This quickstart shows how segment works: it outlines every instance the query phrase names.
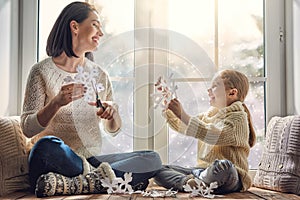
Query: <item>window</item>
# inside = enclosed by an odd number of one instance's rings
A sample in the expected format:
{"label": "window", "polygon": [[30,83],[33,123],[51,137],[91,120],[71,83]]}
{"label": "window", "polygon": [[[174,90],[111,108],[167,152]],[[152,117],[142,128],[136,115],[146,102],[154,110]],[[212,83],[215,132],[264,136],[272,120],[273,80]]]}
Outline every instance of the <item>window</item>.
{"label": "window", "polygon": [[[151,147],[166,154],[169,163],[188,165],[196,165],[197,143],[195,139],[175,133],[170,129],[165,129],[162,118],[153,110],[151,98],[152,88],[157,75],[169,76],[171,73],[179,89],[177,93],[187,111],[192,115],[207,110],[208,104],[207,89],[211,78],[215,71],[224,68],[234,68],[244,72],[250,77],[251,89],[246,102],[250,109],[254,119],[258,136],[258,144],[252,151],[250,158],[250,165],[256,167],[256,159],[251,159],[252,156],[258,157],[261,150],[261,141],[263,137],[265,124],[264,101],[265,97],[264,90],[265,81],[264,76],[263,31],[263,0],[250,0],[241,2],[237,0],[216,1],[206,0],[195,0],[187,2],[182,0],[154,2],[150,5],[145,1],[135,2],[131,1],[122,3],[122,7],[115,5],[121,1],[95,0],[95,4],[102,10],[104,29],[107,33],[103,41],[118,46],[106,47],[105,51],[99,47],[99,51],[95,54],[97,59],[111,54],[111,64],[104,63],[105,67],[113,77],[115,88],[115,93],[120,95],[117,99],[122,99],[121,104],[124,116],[130,123],[125,128],[123,134],[128,135],[126,144],[131,143],[134,137],[148,139],[148,143],[145,147]],[[139,123],[132,108],[140,109],[132,103],[143,104],[149,108],[144,117],[149,119]],[[141,47],[133,40],[140,35],[148,35],[147,44]],[[148,91],[139,94],[145,95],[143,102],[139,102],[139,97],[131,94],[138,93],[141,88],[146,87],[142,84],[145,83]],[[195,48],[196,53],[179,50],[176,44],[180,40],[182,48]],[[143,127],[135,129],[133,126],[143,126],[147,126],[148,134],[133,133],[136,131],[144,131]],[[149,31],[149,35],[138,28],[149,26],[150,20],[150,28],[145,30]],[[137,83],[138,76],[145,78],[148,82]],[[141,55],[148,59],[148,64],[139,60]],[[124,54],[119,48],[130,50]],[[166,44],[158,43],[163,39],[167,40]],[[121,139],[117,141],[118,146],[122,146]],[[168,137],[160,136],[160,134],[165,134],[169,133]],[[192,57],[202,57],[201,61]],[[134,16],[137,22],[134,28]],[[163,138],[163,142],[154,138]],[[98,59],[99,63],[103,63],[102,59]],[[122,29],[126,24],[130,25]],[[108,40],[116,40],[115,43]],[[118,7],[123,8],[118,11]],[[143,51],[147,53],[146,57]]]}
{"label": "window", "polygon": [[95,61],[101,65],[108,73],[111,77],[114,91],[114,99],[119,106],[119,109],[122,120],[122,128],[118,135],[114,137],[103,135],[102,149],[103,153],[122,152],[133,151],[133,137],[134,139],[133,131],[134,123],[133,114],[134,110],[133,106],[134,96],[133,98],[134,84],[134,52],[132,48],[134,45],[134,36],[131,31],[134,29],[134,0],[98,0],[93,3],[101,13],[101,18],[104,35],[101,39],[100,45],[97,51],[94,53]]}
{"label": "window", "polygon": [[[51,1],[39,0],[39,19],[38,44],[38,60],[41,60],[47,56],[46,51],[47,40],[50,32],[55,22],[55,21],[62,10],[65,6],[74,1],[75,0],[59,0]],[[83,1],[85,0],[80,0]]]}
{"label": "window", "polygon": [[[266,84],[264,46],[264,0],[223,0],[191,0],[187,2],[183,0],[146,1],[122,0],[94,0],[89,2],[93,3],[101,12],[102,21],[105,34],[99,48],[95,53],[95,60],[108,71],[111,76],[115,93],[115,99],[119,105],[124,125],[120,134],[115,138],[104,138],[107,142],[102,144],[104,153],[111,152],[129,151],[143,149],[153,149],[159,152],[164,162],[183,165],[196,165],[197,140],[176,133],[167,127],[159,109],[153,109],[153,100],[151,96],[154,92],[154,84],[160,74],[166,77],[172,75],[172,79],[178,86],[177,96],[182,100],[184,107],[189,114],[194,115],[205,110],[209,107],[207,93],[209,82],[215,71],[225,68],[233,68],[241,71],[248,75],[251,86],[246,102],[252,115],[257,133],[259,143],[251,150],[250,161],[251,168],[255,168],[261,151],[265,125]],[[48,35],[54,21],[46,14],[49,13],[55,19],[63,7],[71,1],[56,0],[60,3],[50,2],[55,8],[40,1],[39,58],[43,58],[46,44],[45,39]],[[53,9],[58,13],[48,12]]]}
{"label": "window", "polygon": [[[117,40],[118,35],[129,30],[133,30],[134,26],[134,0],[103,0],[101,1],[95,1],[94,4],[99,11],[101,11],[101,18],[103,27],[104,35],[101,39],[102,43],[99,48],[99,51],[94,52],[95,61],[98,63],[110,74],[115,92],[114,97],[115,101],[118,103],[123,123],[121,132],[115,137],[103,135],[103,146],[102,144],[103,153],[116,152],[124,152],[133,150],[133,100],[132,96],[133,86],[133,75],[134,67],[133,52],[123,55],[117,55],[117,50],[120,48],[128,48],[128,45],[133,47],[133,37],[129,35],[128,41],[125,41]],[[46,45],[48,36],[55,21],[63,8],[74,0],[57,0],[55,1],[40,1],[39,30],[39,60],[43,59],[46,55]],[[113,39],[118,41],[111,43],[110,41]],[[103,53],[103,49],[105,49],[105,53]]]}
{"label": "window", "polygon": [[[229,68],[236,69],[243,72],[249,77],[250,83],[250,91],[246,99],[246,104],[249,108],[254,121],[257,137],[257,142],[256,147],[252,148],[249,160],[250,168],[254,168],[258,165],[258,161],[262,150],[262,142],[264,134],[265,124],[265,111],[264,104],[265,100],[264,55],[263,13],[264,7],[264,2],[260,0],[247,0],[241,1],[237,0],[215,1],[200,0],[189,1],[188,5],[184,0],[173,0],[169,2],[169,28],[190,38],[203,48],[215,65],[210,66],[211,71]],[[209,86],[209,82],[201,81],[201,78],[210,79],[211,75],[207,69],[207,65],[202,66],[192,62],[193,66],[181,59],[177,59],[170,55],[169,70],[177,75],[180,80],[179,87],[183,90],[178,92],[180,97],[187,112],[193,115],[208,109],[208,104],[207,89]],[[197,142],[188,137],[180,136],[170,129],[169,132],[169,162],[194,166],[196,164]],[[189,78],[194,81],[190,83]]]}

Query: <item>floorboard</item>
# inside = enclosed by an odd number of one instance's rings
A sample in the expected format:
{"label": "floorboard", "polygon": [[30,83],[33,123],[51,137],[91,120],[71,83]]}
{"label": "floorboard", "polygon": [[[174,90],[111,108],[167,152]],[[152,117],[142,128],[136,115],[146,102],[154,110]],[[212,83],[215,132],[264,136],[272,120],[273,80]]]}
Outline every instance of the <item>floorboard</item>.
{"label": "floorboard", "polygon": [[[187,199],[197,200],[208,199],[201,197],[190,197],[188,193],[177,193],[175,197],[158,198],[148,197],[144,197],[140,194],[131,194],[121,195],[111,194],[113,195],[105,194],[97,194],[81,195],[61,196],[57,196],[42,198],[44,200],[50,199],[53,200],[155,200],[174,200],[178,199],[189,200]],[[252,187],[247,192],[241,193],[233,193],[225,195],[218,195],[213,199],[234,200],[241,199],[245,199],[252,200],[250,199],[263,200],[300,200],[300,196],[293,194],[289,194],[283,193]],[[0,198],[2,200],[41,200],[41,198],[37,198],[35,195],[28,192],[17,192],[1,197]]]}
{"label": "floorboard", "polygon": [[291,194],[278,192],[269,190],[260,189],[260,188],[253,187],[249,189],[249,193],[250,192],[267,200],[275,200],[273,199],[280,200],[300,200],[300,196],[295,194]]}

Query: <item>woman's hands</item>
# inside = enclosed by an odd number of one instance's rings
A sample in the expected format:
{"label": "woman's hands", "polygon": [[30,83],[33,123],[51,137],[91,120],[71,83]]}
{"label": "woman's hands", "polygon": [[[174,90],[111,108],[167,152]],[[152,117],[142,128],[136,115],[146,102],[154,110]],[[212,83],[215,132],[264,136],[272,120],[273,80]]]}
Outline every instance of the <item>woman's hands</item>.
{"label": "woman's hands", "polygon": [[179,119],[187,125],[189,123],[190,117],[184,110],[181,103],[180,102],[177,98],[173,99],[168,103],[168,104],[167,108],[173,112]]}
{"label": "woman's hands", "polygon": [[37,113],[37,117],[39,122],[41,126],[46,127],[50,121],[55,115],[56,113],[61,107],[66,105],[73,101],[74,101],[83,97],[86,90],[86,89],[83,84],[70,83],[72,84],[65,85],[61,87],[61,89],[57,95],[43,108]]}
{"label": "woman's hands", "polygon": [[72,83],[71,84],[65,85],[61,87],[61,89],[58,94],[54,97],[53,101],[60,107],[64,106],[75,100],[82,98],[87,89],[85,86],[84,88],[84,84]]}
{"label": "woman's hands", "polygon": [[[109,120],[113,119],[115,115],[118,115],[118,107],[117,105],[112,103],[112,102],[105,101],[101,103],[103,104],[103,105],[105,109],[104,109],[100,107],[96,114],[101,118],[104,119]],[[95,104],[96,106],[96,103]]]}
{"label": "woman's hands", "polygon": [[[104,109],[100,107],[98,111],[96,112],[97,116],[98,116],[103,119],[106,119],[105,126],[107,131],[111,132],[112,133],[117,132],[121,127],[122,122],[121,119],[120,114],[119,116],[118,106],[117,104],[110,101],[102,101],[102,103],[105,109]],[[97,105],[96,102],[91,102],[90,105],[95,106]]]}

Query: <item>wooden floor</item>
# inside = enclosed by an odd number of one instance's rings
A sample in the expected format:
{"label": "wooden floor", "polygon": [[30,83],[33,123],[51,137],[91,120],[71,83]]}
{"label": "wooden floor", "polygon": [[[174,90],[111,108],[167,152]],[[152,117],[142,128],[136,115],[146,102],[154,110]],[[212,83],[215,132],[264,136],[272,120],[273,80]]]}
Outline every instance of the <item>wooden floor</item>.
{"label": "wooden floor", "polygon": [[[158,200],[165,199],[163,200],[186,199],[194,199],[192,200],[208,199],[201,197],[189,197],[189,193],[177,193],[175,197],[162,198],[144,197],[140,194],[124,195],[119,195],[97,194],[83,195],[61,196],[56,196],[44,198],[43,199],[66,200],[124,200],[149,200],[153,199]],[[249,199],[268,200],[300,200],[300,196],[293,194],[286,194],[273,191],[260,189],[253,187],[246,192],[242,193],[235,193],[217,196],[213,199],[224,199],[229,200],[246,199],[251,200]],[[34,194],[32,194],[25,192],[17,192],[0,198],[0,199],[13,200],[11,199],[26,200],[36,200],[41,198],[36,198]],[[161,189],[160,187],[155,189]]]}

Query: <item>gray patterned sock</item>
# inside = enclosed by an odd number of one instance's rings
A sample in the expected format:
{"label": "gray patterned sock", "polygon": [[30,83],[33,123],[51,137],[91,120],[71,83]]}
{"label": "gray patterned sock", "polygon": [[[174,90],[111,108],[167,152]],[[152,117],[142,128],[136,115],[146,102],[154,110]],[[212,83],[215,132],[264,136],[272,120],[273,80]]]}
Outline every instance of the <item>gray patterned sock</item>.
{"label": "gray patterned sock", "polygon": [[46,174],[41,175],[37,181],[35,193],[37,197],[42,197],[58,195],[86,194],[89,193],[105,193],[106,189],[101,184],[101,179],[108,178],[111,182],[115,178],[115,174],[108,163],[101,163],[101,165],[95,170],[85,175],[79,175],[75,177],[67,177],[57,173],[50,172]]}

